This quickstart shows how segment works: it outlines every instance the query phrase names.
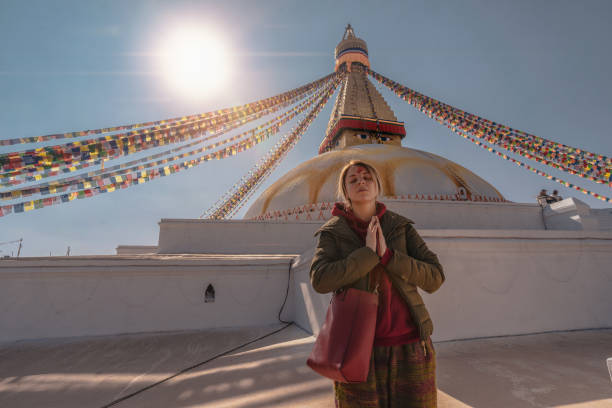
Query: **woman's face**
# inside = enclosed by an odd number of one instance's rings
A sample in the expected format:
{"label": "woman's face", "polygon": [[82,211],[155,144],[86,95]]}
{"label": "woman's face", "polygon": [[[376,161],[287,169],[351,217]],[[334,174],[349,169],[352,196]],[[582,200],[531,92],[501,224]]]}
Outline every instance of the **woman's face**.
{"label": "woman's face", "polygon": [[345,186],[348,197],[352,203],[362,203],[376,200],[378,193],[378,187],[376,181],[366,168],[359,166],[351,166],[346,175],[345,182]]}

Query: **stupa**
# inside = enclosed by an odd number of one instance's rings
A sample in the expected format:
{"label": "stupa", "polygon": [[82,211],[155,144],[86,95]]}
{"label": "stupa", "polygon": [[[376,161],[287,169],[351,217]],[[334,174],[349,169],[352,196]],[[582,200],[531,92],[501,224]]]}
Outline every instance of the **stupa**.
{"label": "stupa", "polygon": [[[281,220],[312,219],[311,212],[315,211],[317,220],[330,218],[330,206],[337,198],[336,184],[341,168],[352,159],[364,160],[375,166],[381,174],[383,185],[383,200],[402,213],[423,213],[422,201],[433,201],[444,204],[452,202],[474,202],[507,203],[504,197],[494,186],[461,165],[431,153],[401,146],[406,134],[403,122],[399,121],[383,97],[367,76],[366,69],[370,67],[367,44],[363,39],[357,37],[350,23],[346,28],[342,39],[335,49],[335,70],[345,74],[329,120],[325,135],[319,147],[319,155],[299,165],[280,178],[260,195],[246,212],[245,219],[270,220]],[[445,227],[465,227],[470,222],[464,219],[462,224],[452,222]],[[438,213],[445,207],[428,207]],[[423,214],[418,221],[423,221],[432,215]],[[489,226],[485,221],[482,226]]]}

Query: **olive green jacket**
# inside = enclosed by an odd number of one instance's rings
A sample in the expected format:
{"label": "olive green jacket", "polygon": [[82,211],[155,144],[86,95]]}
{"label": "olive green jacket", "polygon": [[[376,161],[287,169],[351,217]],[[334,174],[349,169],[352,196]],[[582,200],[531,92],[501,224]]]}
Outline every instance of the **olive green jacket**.
{"label": "olive green jacket", "polygon": [[[417,287],[429,293],[436,291],[445,280],[443,270],[436,255],[428,249],[425,243],[412,225],[412,221],[400,215],[387,210],[379,220],[387,246],[393,250],[393,255],[384,268],[392,284],[408,304],[412,319],[419,329],[420,338],[425,340],[433,333],[433,325],[422,298],[418,292]],[[311,284],[318,293],[326,293],[350,287],[368,291],[369,272],[378,265],[380,260],[376,252],[365,246],[359,236],[353,231],[344,217],[334,216],[314,234],[319,236],[310,271]]]}

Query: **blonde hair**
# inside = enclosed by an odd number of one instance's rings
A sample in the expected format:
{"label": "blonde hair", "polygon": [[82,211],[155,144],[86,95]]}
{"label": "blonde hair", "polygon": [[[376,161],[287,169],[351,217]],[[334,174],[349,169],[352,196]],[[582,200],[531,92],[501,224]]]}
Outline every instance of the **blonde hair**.
{"label": "blonde hair", "polygon": [[382,195],[382,185],[379,174],[375,167],[365,162],[358,160],[352,160],[342,168],[338,181],[337,192],[337,197],[342,200],[343,200],[346,205],[350,207],[351,203],[347,193],[345,183],[347,174],[349,169],[354,166],[359,166],[365,168],[374,179],[378,187],[378,196]]}

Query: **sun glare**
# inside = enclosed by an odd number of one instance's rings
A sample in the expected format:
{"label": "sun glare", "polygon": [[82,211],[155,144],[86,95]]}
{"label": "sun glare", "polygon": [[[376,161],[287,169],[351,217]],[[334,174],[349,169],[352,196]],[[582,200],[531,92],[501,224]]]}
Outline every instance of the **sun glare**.
{"label": "sun glare", "polygon": [[186,97],[197,99],[206,99],[219,91],[224,85],[229,76],[230,64],[227,47],[215,33],[197,27],[177,29],[167,35],[162,46],[162,70],[168,84],[171,88]]}

